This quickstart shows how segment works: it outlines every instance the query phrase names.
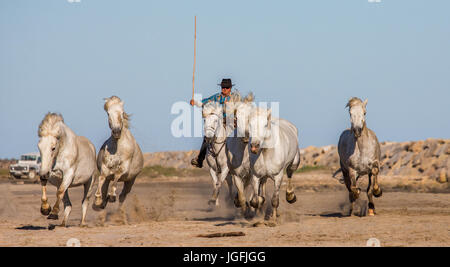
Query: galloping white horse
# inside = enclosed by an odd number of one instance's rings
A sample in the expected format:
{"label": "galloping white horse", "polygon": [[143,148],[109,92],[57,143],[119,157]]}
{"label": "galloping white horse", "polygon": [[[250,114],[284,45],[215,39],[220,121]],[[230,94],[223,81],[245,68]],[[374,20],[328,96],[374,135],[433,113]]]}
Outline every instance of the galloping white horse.
{"label": "galloping white horse", "polygon": [[[361,99],[354,97],[349,100],[346,107],[349,107],[349,111],[351,119],[351,128],[344,131],[339,138],[338,151],[340,158],[341,171],[344,177],[344,181],[349,192],[349,197],[351,204],[350,217],[352,214],[354,203],[359,196],[361,190],[355,186],[359,177],[367,174],[369,178],[367,190],[367,194],[369,201],[369,216],[374,216],[375,212],[375,208],[372,196],[379,197],[382,195],[382,191],[378,184],[378,175],[380,167],[380,146],[377,138],[374,132],[367,127],[365,118],[366,112],[366,107],[368,100],[362,101]],[[373,175],[373,188],[371,185]]]}
{"label": "galloping white horse", "polygon": [[256,155],[250,153],[248,127],[248,115],[253,108],[253,100],[254,98],[252,93],[250,93],[242,100],[239,93],[226,104],[227,117],[234,116],[233,135],[227,138],[226,148],[229,170],[232,175],[234,183],[237,189],[237,194],[234,201],[236,207],[240,207],[242,210],[242,214],[245,216],[248,210],[247,207],[247,202],[245,194],[245,188],[251,184],[251,176],[250,157],[256,157]]}
{"label": "galloping white horse", "polygon": [[226,150],[225,148],[228,134],[226,128],[223,124],[223,108],[217,102],[209,102],[203,106],[202,115],[205,119],[204,127],[205,137],[209,145],[206,159],[210,169],[210,174],[213,180],[214,191],[212,196],[208,203],[211,204],[219,205],[219,200],[218,196],[222,183],[226,180],[228,185],[230,200],[232,199],[232,178],[228,168]]}
{"label": "galloping white horse", "polygon": [[[84,193],[82,201],[82,217],[80,226],[86,226],[85,221],[88,203],[91,195],[95,177],[98,173],[95,164],[95,157],[96,153],[94,145],[86,138],[81,136],[77,136],[64,122],[63,118],[60,114],[52,113],[48,113],[39,125],[38,134],[40,139],[38,145],[42,161],[40,173],[42,189],[41,208],[41,213],[49,219],[58,220],[59,206],[62,198],[64,205],[64,217],[61,226],[66,226],[71,210],[71,204],[68,192],[68,187],[84,186]],[[56,195],[57,198],[52,210],[47,201],[46,188],[47,180],[58,188]]]}
{"label": "galloping white horse", "polygon": [[[119,209],[121,209],[127,195],[131,190],[137,176],[141,171],[143,167],[143,156],[140,148],[129,129],[129,115],[124,112],[123,103],[120,98],[115,96],[105,99],[104,108],[108,115],[109,126],[111,130],[111,137],[105,141],[98,154],[97,161],[97,166],[100,172],[98,187],[95,196],[95,202],[93,206],[94,210],[104,209],[108,201],[111,202],[116,202],[116,191],[118,182],[125,182],[121,193],[119,196]],[[109,193],[108,191],[110,182],[112,183]]]}
{"label": "galloping white horse", "polygon": [[285,169],[288,177],[288,186],[286,192],[286,200],[291,204],[296,201],[296,197],[291,180],[292,175],[299,165],[300,161],[300,154],[298,142],[298,129],[291,123],[282,119],[272,119],[270,110],[259,108],[254,108],[251,113],[249,119],[249,126],[251,141],[251,152],[257,155],[256,159],[251,158],[252,181],[254,194],[250,204],[257,209],[264,203],[264,198],[259,191],[260,187],[260,183],[265,183],[268,177],[274,180],[274,190],[272,198],[272,209],[273,207],[272,219],[275,220],[277,216],[277,209],[279,205],[279,192]]}

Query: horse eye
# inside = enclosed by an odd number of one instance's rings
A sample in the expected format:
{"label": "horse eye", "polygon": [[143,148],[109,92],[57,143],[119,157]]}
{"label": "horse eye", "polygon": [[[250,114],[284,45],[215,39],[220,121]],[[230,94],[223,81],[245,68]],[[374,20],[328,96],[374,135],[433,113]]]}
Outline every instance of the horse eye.
{"label": "horse eye", "polygon": [[56,147],[54,147],[50,150],[54,151]]}

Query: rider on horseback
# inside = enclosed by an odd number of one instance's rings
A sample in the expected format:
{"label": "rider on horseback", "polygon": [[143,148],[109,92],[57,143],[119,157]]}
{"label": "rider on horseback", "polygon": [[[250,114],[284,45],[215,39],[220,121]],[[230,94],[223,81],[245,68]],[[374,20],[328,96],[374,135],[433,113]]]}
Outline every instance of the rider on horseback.
{"label": "rider on horseback", "polygon": [[[215,94],[207,98],[202,99],[200,103],[191,98],[190,105],[196,105],[197,107],[201,107],[205,104],[209,102],[217,102],[224,106],[226,102],[230,101],[231,95],[231,89],[233,85],[230,79],[223,79],[220,85],[222,89],[220,93]],[[204,137],[203,140],[200,151],[197,158],[192,159],[191,164],[199,168],[202,168],[204,159],[205,159],[208,145]],[[226,117],[225,108],[223,114],[225,120]]]}

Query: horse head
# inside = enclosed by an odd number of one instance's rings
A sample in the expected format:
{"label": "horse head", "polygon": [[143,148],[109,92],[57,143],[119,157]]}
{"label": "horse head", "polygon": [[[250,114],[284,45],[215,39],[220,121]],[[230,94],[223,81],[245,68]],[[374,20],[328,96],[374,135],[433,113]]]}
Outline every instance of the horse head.
{"label": "horse head", "polygon": [[54,113],[47,113],[44,118],[41,122],[38,129],[38,134],[39,138],[38,147],[40,152],[41,158],[41,163],[40,176],[46,177],[53,166],[57,155],[58,155],[62,140],[63,135],[63,131],[60,125],[64,123],[62,115]]}
{"label": "horse head", "polygon": [[367,98],[364,102],[360,99],[356,97],[352,97],[349,101],[346,106],[347,107],[349,108],[349,112],[351,121],[351,130],[355,137],[358,138],[362,135],[361,134],[365,127],[366,123],[365,124],[366,106],[368,102]]}
{"label": "horse head", "polygon": [[205,121],[204,124],[204,129],[205,137],[208,142],[212,141],[215,137],[220,137],[218,131],[221,127],[220,127],[223,121],[223,110],[219,103],[213,102],[209,102],[203,106],[202,115]]}
{"label": "horse head", "polygon": [[271,124],[272,120],[271,115],[271,109],[256,108],[252,110],[249,119],[249,132],[251,139],[251,153],[257,154],[263,145],[265,140],[270,137],[271,133]]}
{"label": "horse head", "polygon": [[113,138],[118,139],[120,138],[123,128],[128,128],[129,115],[124,112],[124,104],[119,97],[115,96],[111,96],[113,97],[103,99],[105,100],[104,108],[108,115],[109,126],[111,130],[111,134]]}
{"label": "horse head", "polygon": [[254,108],[254,104],[253,102],[254,98],[253,93],[250,92],[246,97],[237,101],[232,101],[229,103],[227,103],[227,117],[229,116],[234,118],[234,128],[236,128],[238,137],[243,137],[247,139],[249,138],[249,119],[251,112]]}

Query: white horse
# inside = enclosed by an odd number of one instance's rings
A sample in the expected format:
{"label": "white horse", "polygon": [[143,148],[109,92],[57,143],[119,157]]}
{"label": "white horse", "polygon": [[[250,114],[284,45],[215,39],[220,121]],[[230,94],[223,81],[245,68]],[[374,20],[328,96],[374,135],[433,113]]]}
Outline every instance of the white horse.
{"label": "white horse", "polygon": [[[128,128],[129,126],[129,115],[124,112],[123,103],[120,98],[115,96],[105,99],[104,108],[108,115],[109,126],[111,130],[111,137],[105,141],[98,154],[97,161],[97,166],[100,172],[99,181],[95,197],[95,202],[93,206],[94,210],[104,209],[108,201],[111,202],[116,202],[116,191],[118,182],[125,182],[121,193],[119,196],[119,209],[121,209],[127,195],[131,190],[137,176],[141,171],[143,167],[143,156],[140,148],[135,139]],[[112,182],[111,188],[108,192],[110,182]]]}
{"label": "white horse", "polygon": [[[350,217],[352,214],[354,203],[359,196],[361,190],[355,186],[359,177],[367,174],[369,178],[367,190],[367,194],[369,202],[369,209],[368,216],[375,216],[375,208],[372,196],[379,197],[382,195],[382,191],[378,184],[378,175],[380,167],[380,146],[377,138],[374,132],[367,127],[365,118],[366,112],[366,107],[368,100],[362,101],[361,99],[354,97],[349,100],[346,107],[349,107],[349,111],[351,119],[351,128],[344,131],[341,135],[339,140],[338,149],[340,160],[341,170],[344,177],[344,181],[349,192],[349,197],[351,204]],[[373,187],[371,187],[371,181],[373,176]]]}
{"label": "white horse", "polygon": [[251,113],[249,119],[249,126],[251,141],[251,152],[257,155],[256,159],[251,159],[252,182],[254,191],[253,197],[250,204],[257,209],[264,203],[264,198],[259,191],[260,187],[260,183],[265,183],[268,177],[274,181],[274,190],[272,198],[272,209],[273,207],[272,219],[275,220],[278,215],[277,210],[279,203],[279,192],[285,170],[288,177],[288,186],[286,192],[286,200],[291,204],[296,201],[296,196],[292,184],[291,177],[300,164],[300,152],[298,142],[298,129],[291,123],[282,119],[271,119],[271,110],[259,108],[254,108]]}
{"label": "white horse", "polygon": [[233,135],[227,138],[226,150],[228,162],[228,166],[237,190],[237,194],[234,200],[235,206],[242,209],[242,213],[245,217],[248,211],[245,190],[251,183],[251,176],[250,157],[256,157],[256,155],[250,153],[248,127],[248,115],[253,108],[253,102],[254,98],[252,93],[249,93],[243,100],[238,93],[226,105],[227,117],[229,118],[234,117],[234,123],[226,125],[232,126]]}
{"label": "white horse", "polygon": [[213,102],[209,102],[203,106],[202,115],[205,120],[204,125],[205,138],[209,145],[206,157],[207,162],[210,168],[210,174],[213,180],[214,191],[212,196],[208,203],[211,204],[219,205],[219,193],[222,183],[226,180],[228,185],[230,200],[232,199],[232,178],[228,168],[226,150],[225,148],[228,134],[226,128],[223,123],[223,109],[219,103]]}
{"label": "white horse", "polygon": [[[48,113],[39,125],[38,134],[40,139],[38,145],[42,161],[40,173],[42,189],[41,208],[41,213],[49,219],[58,220],[59,206],[62,199],[64,206],[64,217],[61,226],[66,226],[71,210],[71,204],[68,192],[68,187],[84,186],[84,193],[82,201],[82,211],[81,226],[86,226],[85,220],[87,209],[97,171],[95,164],[95,157],[96,153],[94,145],[86,138],[81,136],[77,136],[64,122],[63,118],[60,114],[52,113]],[[56,200],[52,210],[47,201],[46,188],[47,180],[57,187]]]}

